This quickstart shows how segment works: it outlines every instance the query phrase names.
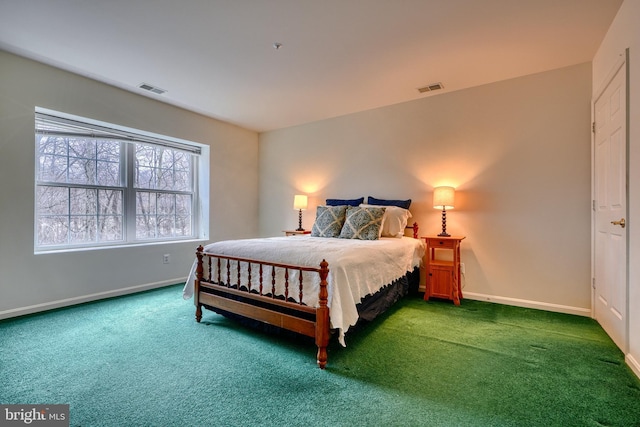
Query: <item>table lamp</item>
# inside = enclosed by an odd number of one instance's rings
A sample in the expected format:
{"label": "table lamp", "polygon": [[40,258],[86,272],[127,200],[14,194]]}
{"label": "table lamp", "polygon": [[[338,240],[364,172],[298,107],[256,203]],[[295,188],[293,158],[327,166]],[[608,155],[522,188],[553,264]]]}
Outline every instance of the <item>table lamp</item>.
{"label": "table lamp", "polygon": [[294,198],[294,203],[293,207],[294,209],[299,211],[299,225],[296,231],[304,231],[304,228],[302,228],[302,210],[306,210],[307,208],[307,196],[305,195],[295,195]]}
{"label": "table lamp", "polygon": [[446,209],[454,209],[454,201],[455,191],[454,187],[444,186],[434,188],[433,201],[433,206],[438,209],[442,209],[442,232],[437,236],[446,237],[451,237],[446,231]]}

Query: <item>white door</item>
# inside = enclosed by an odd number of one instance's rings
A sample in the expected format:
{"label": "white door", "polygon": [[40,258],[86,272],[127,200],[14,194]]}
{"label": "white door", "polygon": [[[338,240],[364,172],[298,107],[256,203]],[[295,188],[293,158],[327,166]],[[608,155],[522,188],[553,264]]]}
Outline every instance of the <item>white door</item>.
{"label": "white door", "polygon": [[594,177],[595,239],[594,243],[595,257],[594,273],[595,277],[594,310],[595,318],[618,346],[625,352],[627,344],[627,250],[627,200],[626,157],[627,151],[626,124],[627,120],[626,63],[622,62],[614,72],[606,87],[595,100],[594,107],[595,126],[594,147]]}

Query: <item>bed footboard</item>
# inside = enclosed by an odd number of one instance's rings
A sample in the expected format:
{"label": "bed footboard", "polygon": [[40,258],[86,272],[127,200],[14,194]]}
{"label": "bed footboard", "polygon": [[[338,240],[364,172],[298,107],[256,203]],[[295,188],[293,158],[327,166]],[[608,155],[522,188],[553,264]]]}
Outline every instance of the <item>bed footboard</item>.
{"label": "bed footboard", "polygon": [[[324,259],[320,264],[319,268],[275,263],[252,259],[205,253],[203,247],[199,246],[196,253],[197,261],[194,295],[196,308],[196,321],[201,322],[203,307],[223,310],[302,334],[314,338],[318,349],[317,360],[319,368],[324,369],[327,363],[327,348],[330,336],[327,279],[329,271],[328,264]],[[320,280],[317,308],[303,304],[303,272],[318,273]],[[298,283],[289,283],[290,274],[297,270]],[[284,295],[276,295],[276,280],[282,280],[278,287],[284,289]],[[254,282],[258,282],[257,287],[253,286]],[[234,275],[230,272],[235,269]]]}

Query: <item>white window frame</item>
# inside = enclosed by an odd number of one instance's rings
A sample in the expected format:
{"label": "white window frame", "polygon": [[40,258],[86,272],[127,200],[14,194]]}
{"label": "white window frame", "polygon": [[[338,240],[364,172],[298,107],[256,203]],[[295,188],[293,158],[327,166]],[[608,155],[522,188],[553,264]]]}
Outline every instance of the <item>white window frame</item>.
{"label": "white window frame", "polygon": [[[44,120],[70,127],[77,126],[83,129],[90,129],[98,135],[106,135],[121,142],[121,187],[123,191],[123,231],[123,240],[74,244],[70,243],[58,245],[38,245],[38,219],[39,211],[37,194],[39,186],[52,183],[38,181],[38,169],[39,155],[36,142],[34,181],[34,253],[64,252],[107,248],[205,240],[209,238],[209,147],[203,144],[96,120],[38,107],[35,110],[36,124]],[[136,191],[164,192],[160,190],[134,188],[135,144],[142,144],[160,146],[190,152],[193,156],[192,172],[193,196],[191,209],[192,235],[188,236],[143,239],[137,239],[135,230],[136,218]],[[63,188],[76,187],[76,185],[54,184]],[[86,188],[104,188],[96,185]],[[171,195],[177,192],[168,191]],[[35,130],[37,135],[38,129],[36,125]]]}

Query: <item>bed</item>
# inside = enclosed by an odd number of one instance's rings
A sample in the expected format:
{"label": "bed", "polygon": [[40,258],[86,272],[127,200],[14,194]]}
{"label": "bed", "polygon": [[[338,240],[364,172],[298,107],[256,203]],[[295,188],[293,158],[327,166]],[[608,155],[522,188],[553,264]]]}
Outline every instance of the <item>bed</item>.
{"label": "bed", "polygon": [[[412,237],[405,236],[406,221],[410,216],[408,209],[359,203],[357,206],[339,205],[319,206],[311,235],[232,240],[217,242],[197,248],[195,261],[183,291],[184,299],[193,297],[196,308],[196,321],[201,322],[203,307],[224,315],[239,316],[314,338],[317,349],[317,364],[323,370],[327,363],[327,348],[332,334],[337,335],[339,343],[345,347],[345,333],[361,319],[371,320],[409,292],[412,285],[416,288],[425,251],[424,241],[418,238],[418,226],[409,227]],[[376,214],[373,222],[379,227],[364,232],[358,221],[351,221],[354,213],[364,214],[370,221],[372,211]],[[358,236],[346,238],[344,229],[355,224]]]}

